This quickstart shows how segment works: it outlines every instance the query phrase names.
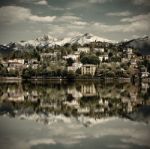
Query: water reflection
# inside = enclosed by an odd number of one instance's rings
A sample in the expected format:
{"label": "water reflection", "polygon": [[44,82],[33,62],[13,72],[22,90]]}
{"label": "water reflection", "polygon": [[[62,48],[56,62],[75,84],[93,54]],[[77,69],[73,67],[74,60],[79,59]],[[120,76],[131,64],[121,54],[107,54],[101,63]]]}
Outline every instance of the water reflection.
{"label": "water reflection", "polygon": [[[0,83],[0,115],[8,114],[10,116],[18,117],[28,119],[32,119],[43,122],[47,124],[50,124],[58,120],[67,121],[69,120],[69,117],[74,117],[86,127],[91,125],[97,122],[102,118],[113,117],[115,116],[128,118],[134,120],[140,120],[144,121],[148,123],[149,121],[150,89],[150,85],[142,83],[141,85],[123,84],[106,84],[90,82],[77,82],[73,83],[61,82],[51,82],[47,83],[41,82],[32,82],[28,83]],[[143,119],[138,119],[139,111],[140,113],[144,112],[143,107],[147,107],[148,115],[143,114]]]}

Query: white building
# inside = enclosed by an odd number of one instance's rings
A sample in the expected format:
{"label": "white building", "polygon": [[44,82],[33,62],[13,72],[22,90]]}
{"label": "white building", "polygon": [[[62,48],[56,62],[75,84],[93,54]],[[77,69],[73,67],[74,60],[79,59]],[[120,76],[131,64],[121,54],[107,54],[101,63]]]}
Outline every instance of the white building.
{"label": "white building", "polygon": [[11,60],[8,60],[8,63],[15,63],[24,64],[25,60],[24,62],[24,59],[15,59]]}
{"label": "white building", "polygon": [[104,53],[105,52],[104,48],[94,48],[94,51]]}
{"label": "white building", "polygon": [[7,69],[8,71],[13,70],[20,70],[27,67],[26,66],[24,63],[24,59],[14,59],[12,60],[8,60],[8,65]]}
{"label": "white building", "polygon": [[104,54],[106,55],[101,55],[100,54],[99,59],[102,63],[103,60],[108,60],[109,58],[108,54]]}
{"label": "white building", "polygon": [[79,49],[78,47],[78,52],[81,52],[79,53],[83,52],[87,53],[90,52],[90,48],[88,47],[80,47]]}
{"label": "white building", "polygon": [[84,75],[90,75],[94,76],[96,71],[96,65],[86,64],[85,66],[84,64],[81,68],[81,74]]}
{"label": "white building", "polygon": [[73,63],[72,66],[68,66],[67,69],[69,71],[74,71],[74,72],[78,69],[82,67],[83,64],[81,63]]}
{"label": "white building", "polygon": [[133,54],[133,49],[132,48],[128,48],[127,51],[128,54]]}
{"label": "white building", "polygon": [[150,75],[148,71],[147,72],[147,68],[142,68],[141,71],[141,76],[142,78],[147,77]]}
{"label": "white building", "polygon": [[70,58],[74,60],[74,61],[78,61],[79,57],[79,55],[70,54],[66,56],[64,56],[62,57],[66,60]]}

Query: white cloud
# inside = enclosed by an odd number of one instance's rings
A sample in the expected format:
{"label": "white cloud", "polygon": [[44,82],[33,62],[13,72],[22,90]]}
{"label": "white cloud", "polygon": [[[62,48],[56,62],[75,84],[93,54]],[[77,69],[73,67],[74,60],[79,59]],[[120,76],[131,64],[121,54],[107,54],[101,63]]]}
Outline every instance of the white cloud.
{"label": "white cloud", "polygon": [[74,25],[79,25],[84,26],[88,24],[87,22],[77,21],[73,22]]}
{"label": "white cloud", "polygon": [[33,15],[31,12],[31,10],[23,7],[15,6],[3,6],[5,7],[1,7],[0,10],[0,22],[8,24],[13,23],[21,22],[22,21],[26,21],[41,22],[53,22],[55,20],[56,16],[43,16]]}
{"label": "white cloud", "polygon": [[31,146],[43,144],[56,144],[56,142],[52,139],[44,138],[46,139],[43,139],[31,140],[29,143]]}
{"label": "white cloud", "polygon": [[44,16],[46,17],[35,16],[37,15],[33,16],[35,15],[31,16],[30,15],[29,20],[37,22],[53,22],[55,20],[56,16]]}
{"label": "white cloud", "polygon": [[67,16],[63,16],[57,17],[57,20],[55,21],[62,22],[67,22],[65,23],[70,22],[80,20],[81,18],[76,16],[66,15]]}
{"label": "white cloud", "polygon": [[41,0],[36,2],[35,3],[35,4],[44,5],[48,5],[48,2],[45,0]]}
{"label": "white cloud", "polygon": [[122,16],[128,16],[132,14],[128,11],[124,11],[122,12],[110,12],[105,14],[108,16],[119,16],[117,17]]}

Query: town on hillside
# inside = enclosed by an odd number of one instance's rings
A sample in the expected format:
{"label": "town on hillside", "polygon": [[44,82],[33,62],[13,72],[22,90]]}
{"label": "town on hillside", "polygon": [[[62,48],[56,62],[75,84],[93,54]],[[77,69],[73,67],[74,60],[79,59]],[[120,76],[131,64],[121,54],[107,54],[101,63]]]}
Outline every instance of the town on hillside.
{"label": "town on hillside", "polygon": [[104,42],[99,42],[95,41],[88,44],[81,45],[77,44],[72,45],[68,43],[63,46],[56,46],[49,48],[43,48],[37,47],[33,49],[32,47],[27,50],[14,50],[10,53],[6,55],[0,54],[0,78],[9,78],[13,77],[23,79],[46,79],[50,78],[71,79],[122,79],[131,81],[135,81],[140,80],[149,81],[150,73],[150,55],[148,54],[145,55],[141,53],[137,49],[130,47],[125,47],[122,45]]}

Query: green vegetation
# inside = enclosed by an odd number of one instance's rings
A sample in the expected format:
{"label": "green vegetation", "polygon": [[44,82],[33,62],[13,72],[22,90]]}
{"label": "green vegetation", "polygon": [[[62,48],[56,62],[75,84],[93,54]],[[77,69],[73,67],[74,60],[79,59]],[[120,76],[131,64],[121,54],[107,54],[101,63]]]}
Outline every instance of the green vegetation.
{"label": "green vegetation", "polygon": [[92,64],[96,65],[100,63],[98,56],[91,54],[87,54],[85,55],[81,58],[81,62],[84,64]]}

